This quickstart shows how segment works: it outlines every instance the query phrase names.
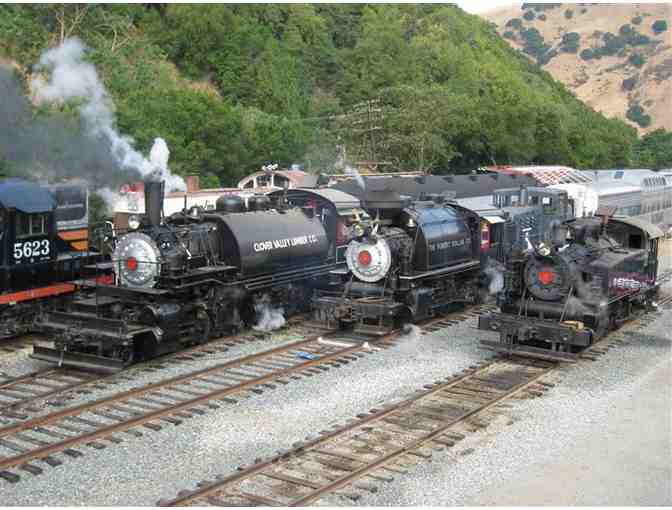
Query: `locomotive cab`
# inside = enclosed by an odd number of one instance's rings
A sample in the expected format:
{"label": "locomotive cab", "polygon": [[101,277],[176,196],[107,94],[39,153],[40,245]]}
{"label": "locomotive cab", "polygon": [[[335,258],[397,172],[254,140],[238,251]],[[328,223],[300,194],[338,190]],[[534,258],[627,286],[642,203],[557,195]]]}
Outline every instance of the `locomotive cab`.
{"label": "locomotive cab", "polygon": [[52,281],[56,256],[55,241],[56,237],[55,208],[56,204],[48,191],[37,185],[25,181],[11,180],[0,184],[0,270],[2,274],[2,293],[27,289]]}
{"label": "locomotive cab", "polygon": [[594,343],[630,317],[638,310],[648,310],[657,290],[658,243],[663,233],[654,225],[633,218],[611,218],[607,215],[603,215],[566,221],[567,237],[565,241],[552,247],[537,245],[526,251],[513,254],[509,257],[504,277],[505,287],[499,298],[501,313],[492,313],[479,317],[479,329],[500,332],[500,341],[482,340],[484,345],[499,351],[555,360],[575,360],[579,352]]}

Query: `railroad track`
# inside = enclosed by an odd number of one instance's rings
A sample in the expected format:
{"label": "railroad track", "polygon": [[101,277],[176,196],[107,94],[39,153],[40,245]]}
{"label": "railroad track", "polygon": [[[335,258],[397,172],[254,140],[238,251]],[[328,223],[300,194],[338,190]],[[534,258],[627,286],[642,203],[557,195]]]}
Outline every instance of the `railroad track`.
{"label": "railroad track", "polygon": [[14,411],[20,406],[38,399],[43,399],[62,392],[79,387],[98,378],[93,374],[56,368],[52,368],[33,372],[17,377],[4,380],[0,382],[0,416],[21,419],[23,415]]}
{"label": "railroad track", "polygon": [[[103,375],[75,369],[50,367],[15,377],[0,379],[0,424],[7,424],[6,420],[27,419],[28,417],[22,410],[35,412],[40,409],[38,404],[48,398],[76,391],[83,393],[90,392],[86,387],[112,384],[123,381],[130,368],[131,373],[154,371],[167,365],[197,360],[209,355],[225,352],[231,347],[252,342],[264,337],[267,333],[251,331],[246,333],[214,340],[204,345],[195,346],[178,352],[165,355],[131,367],[125,371]],[[297,334],[308,331],[300,326],[300,322],[291,321],[295,327],[291,332]],[[56,405],[58,401],[51,402]]]}
{"label": "railroad track", "polygon": [[4,356],[11,355],[21,351],[24,351],[32,346],[35,339],[35,335],[22,335],[18,337],[4,338],[0,338],[0,358]]}
{"label": "railroad track", "polygon": [[[111,384],[119,381],[119,374],[127,374],[123,372],[105,375],[95,375],[89,372],[63,368],[46,368],[31,373],[12,378],[0,379],[0,425],[7,424],[6,420],[27,419],[28,415],[23,410],[36,412],[39,403],[50,397],[79,390],[83,393],[88,392],[87,387],[92,385]],[[193,361],[209,355],[227,351],[230,347],[256,341],[267,333],[251,331],[242,334],[211,341],[208,344],[192,347],[176,353],[172,353],[131,367],[133,372],[155,371],[170,364],[177,364],[187,361]],[[426,321],[422,333],[433,332],[457,323],[469,317],[474,317],[492,307],[488,305],[482,305],[471,310]],[[303,326],[300,317],[287,322],[293,326],[291,333],[299,335],[314,331],[314,328]],[[51,403],[57,405],[58,399]]]}
{"label": "railroad track", "polygon": [[[156,383],[6,427],[0,428],[0,478],[13,482],[20,480],[20,475],[7,469],[12,468],[39,475],[43,470],[37,463],[41,461],[53,466],[62,463],[53,455],[61,452],[70,457],[77,457],[83,454],[73,447],[86,445],[98,449],[106,448],[105,442],[119,443],[123,440],[117,434],[142,435],[138,427],[157,431],[167,424],[179,425],[186,418],[205,413],[207,408],[216,408],[223,403],[236,403],[235,396],[248,391],[259,393],[282,384],[288,384],[290,379],[313,376],[334,367],[354,361],[369,351],[361,342],[354,343],[338,337],[327,340],[313,337],[186,375]],[[383,339],[380,346],[392,346]]]}
{"label": "railroad track", "polygon": [[389,481],[391,475],[405,470],[397,464],[408,457],[430,458],[432,450],[452,446],[465,436],[453,430],[460,424],[490,410],[504,401],[523,392],[530,392],[536,396],[548,388],[540,380],[555,367],[555,363],[535,360],[511,359],[491,361],[472,367],[461,374],[427,386],[410,399],[357,415],[357,419],[330,431],[322,431],[317,439],[294,445],[292,450],[243,468],[233,475],[214,481],[203,482],[193,491],[183,491],[174,499],[157,503],[163,506],[297,506],[310,505],[328,494],[342,490],[350,485],[365,490],[371,486],[363,478],[376,481]]}
{"label": "railroad track", "polygon": [[[505,411],[507,399],[538,397],[555,385],[543,380],[561,363],[513,357],[503,358],[499,357],[474,366],[451,378],[428,385],[405,401],[370,410],[334,430],[319,431],[318,438],[292,445],[292,449],[269,459],[257,461],[251,466],[238,468],[238,473],[200,482],[195,490],[181,490],[175,498],[157,502],[163,506],[301,506],[313,504],[328,494],[334,493],[356,500],[360,497],[358,491],[378,491],[372,482],[391,481],[393,475],[406,473],[406,464],[431,457],[433,451],[452,447],[466,436],[458,431],[461,425],[466,431],[486,427],[490,417]],[[624,336],[649,324],[656,317],[650,313],[635,319],[587,350],[580,358],[594,361],[613,347],[626,342]],[[659,307],[672,302],[671,295],[660,298]],[[441,320],[432,325],[446,324]]]}
{"label": "railroad track", "polygon": [[[325,333],[222,364],[69,408],[0,428],[0,477],[10,482],[19,482],[22,470],[36,475],[43,472],[42,462],[55,467],[63,462],[54,455],[62,453],[70,457],[80,457],[82,453],[78,448],[84,445],[98,449],[105,448],[109,442],[116,443],[123,441],[122,433],[137,437],[143,435],[139,429],[159,430],[167,424],[178,425],[185,419],[206,413],[209,408],[218,408],[221,404],[235,403],[237,398],[287,384],[293,379],[309,377],[354,361],[368,353],[391,347],[401,332],[395,331],[381,338]],[[424,327],[443,322],[444,316],[425,322]],[[478,307],[482,312],[487,307]],[[180,353],[178,358],[188,354]]]}

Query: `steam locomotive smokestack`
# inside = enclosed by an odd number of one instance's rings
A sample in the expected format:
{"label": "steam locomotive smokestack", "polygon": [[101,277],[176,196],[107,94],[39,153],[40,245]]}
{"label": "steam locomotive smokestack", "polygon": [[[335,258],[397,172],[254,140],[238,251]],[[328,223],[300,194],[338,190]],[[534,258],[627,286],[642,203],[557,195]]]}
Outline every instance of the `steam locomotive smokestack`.
{"label": "steam locomotive smokestack", "polygon": [[157,226],[161,223],[162,207],[164,195],[164,181],[145,181],[144,185],[145,203],[145,212],[152,226]]}

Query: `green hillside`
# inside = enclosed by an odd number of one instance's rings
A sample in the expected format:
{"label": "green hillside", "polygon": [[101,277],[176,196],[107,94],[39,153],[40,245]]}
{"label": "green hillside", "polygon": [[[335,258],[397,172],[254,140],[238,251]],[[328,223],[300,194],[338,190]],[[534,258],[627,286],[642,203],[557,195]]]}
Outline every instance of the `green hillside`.
{"label": "green hillside", "polygon": [[0,57],[17,62],[25,79],[42,52],[69,37],[78,37],[89,47],[88,58],[96,66],[114,100],[119,131],[134,138],[139,149],[146,153],[157,135],[165,138],[171,151],[171,168],[179,174],[200,174],[206,184],[232,185],[239,177],[271,161],[286,165],[298,163],[310,170],[331,170],[343,155],[350,164],[372,160],[388,163],[387,169],[424,169],[437,173],[467,171],[484,164],[565,164],[581,168],[628,167],[654,156],[637,139],[636,131],[619,120],[610,120],[583,105],[560,84],[509,47],[488,23],[451,5],[361,5],[332,4],[252,5],[68,5],[0,5]]}

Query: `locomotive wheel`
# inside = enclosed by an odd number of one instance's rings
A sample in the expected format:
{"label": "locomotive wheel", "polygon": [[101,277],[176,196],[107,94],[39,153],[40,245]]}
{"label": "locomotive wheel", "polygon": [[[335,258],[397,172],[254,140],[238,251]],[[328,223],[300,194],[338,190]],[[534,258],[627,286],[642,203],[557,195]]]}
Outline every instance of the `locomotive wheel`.
{"label": "locomotive wheel", "polygon": [[153,334],[149,333],[145,333],[135,338],[134,343],[134,349],[133,358],[139,360],[149,360],[159,355],[158,344]]}
{"label": "locomotive wheel", "polygon": [[209,317],[207,313],[203,311],[199,311],[194,325],[194,336],[196,344],[201,345],[207,343],[210,337],[211,329],[211,322]]}
{"label": "locomotive wheel", "polygon": [[394,317],[394,324],[395,328],[401,328],[413,323],[416,321],[411,311],[408,307],[404,307],[401,312]]}
{"label": "locomotive wheel", "polygon": [[126,346],[117,346],[113,351],[113,358],[118,359],[125,364],[129,364],[133,361],[134,357],[133,351],[130,347]]}

